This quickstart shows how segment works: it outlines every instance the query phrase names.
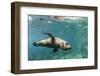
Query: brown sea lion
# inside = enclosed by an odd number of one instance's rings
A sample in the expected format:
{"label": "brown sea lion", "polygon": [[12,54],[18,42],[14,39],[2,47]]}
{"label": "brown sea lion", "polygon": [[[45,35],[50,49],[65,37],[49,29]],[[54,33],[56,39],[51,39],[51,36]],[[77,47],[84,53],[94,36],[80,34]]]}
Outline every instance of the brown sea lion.
{"label": "brown sea lion", "polygon": [[59,51],[57,50],[60,49],[66,50],[71,49],[71,45],[69,45],[67,41],[65,41],[62,39],[58,37],[54,37],[51,33],[43,33],[49,36],[50,38],[42,40],[35,42],[33,42],[33,46],[41,46],[50,48],[54,48],[53,52]]}

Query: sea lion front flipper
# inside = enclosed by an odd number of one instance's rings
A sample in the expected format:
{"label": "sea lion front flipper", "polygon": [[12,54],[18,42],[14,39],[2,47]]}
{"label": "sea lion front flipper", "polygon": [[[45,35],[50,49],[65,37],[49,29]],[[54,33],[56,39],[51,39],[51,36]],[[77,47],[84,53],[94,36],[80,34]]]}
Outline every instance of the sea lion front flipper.
{"label": "sea lion front flipper", "polygon": [[54,40],[54,36],[50,33],[42,32],[45,34],[46,34],[52,38],[52,40]]}
{"label": "sea lion front flipper", "polygon": [[51,40],[53,46],[55,43],[55,38],[51,33],[43,32],[45,34],[49,36],[50,38],[51,36]]}
{"label": "sea lion front flipper", "polygon": [[58,50],[58,48],[54,48],[53,51],[53,52],[57,52]]}

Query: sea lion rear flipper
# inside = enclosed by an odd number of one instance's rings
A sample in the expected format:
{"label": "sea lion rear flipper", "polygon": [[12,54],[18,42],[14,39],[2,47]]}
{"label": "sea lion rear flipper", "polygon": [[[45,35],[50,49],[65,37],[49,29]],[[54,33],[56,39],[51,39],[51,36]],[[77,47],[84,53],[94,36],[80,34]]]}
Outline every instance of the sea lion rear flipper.
{"label": "sea lion rear flipper", "polygon": [[57,52],[58,50],[58,48],[54,48],[53,51],[53,52]]}

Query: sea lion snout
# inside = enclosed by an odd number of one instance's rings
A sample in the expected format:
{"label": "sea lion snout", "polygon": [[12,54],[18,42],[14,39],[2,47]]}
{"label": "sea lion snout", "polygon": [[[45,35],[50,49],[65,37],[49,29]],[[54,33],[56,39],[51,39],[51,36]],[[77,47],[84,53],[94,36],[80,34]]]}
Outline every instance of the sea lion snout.
{"label": "sea lion snout", "polygon": [[66,50],[71,49],[71,45],[67,43],[64,45],[63,46],[63,50]]}
{"label": "sea lion snout", "polygon": [[71,45],[68,44],[67,47],[67,49],[71,49]]}

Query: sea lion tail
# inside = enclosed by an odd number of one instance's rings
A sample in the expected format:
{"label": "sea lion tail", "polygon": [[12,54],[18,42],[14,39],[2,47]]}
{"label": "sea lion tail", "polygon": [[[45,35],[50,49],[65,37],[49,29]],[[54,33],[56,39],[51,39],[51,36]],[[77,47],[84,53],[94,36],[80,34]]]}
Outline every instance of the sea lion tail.
{"label": "sea lion tail", "polygon": [[33,42],[33,46],[37,46],[37,43],[35,42]]}

